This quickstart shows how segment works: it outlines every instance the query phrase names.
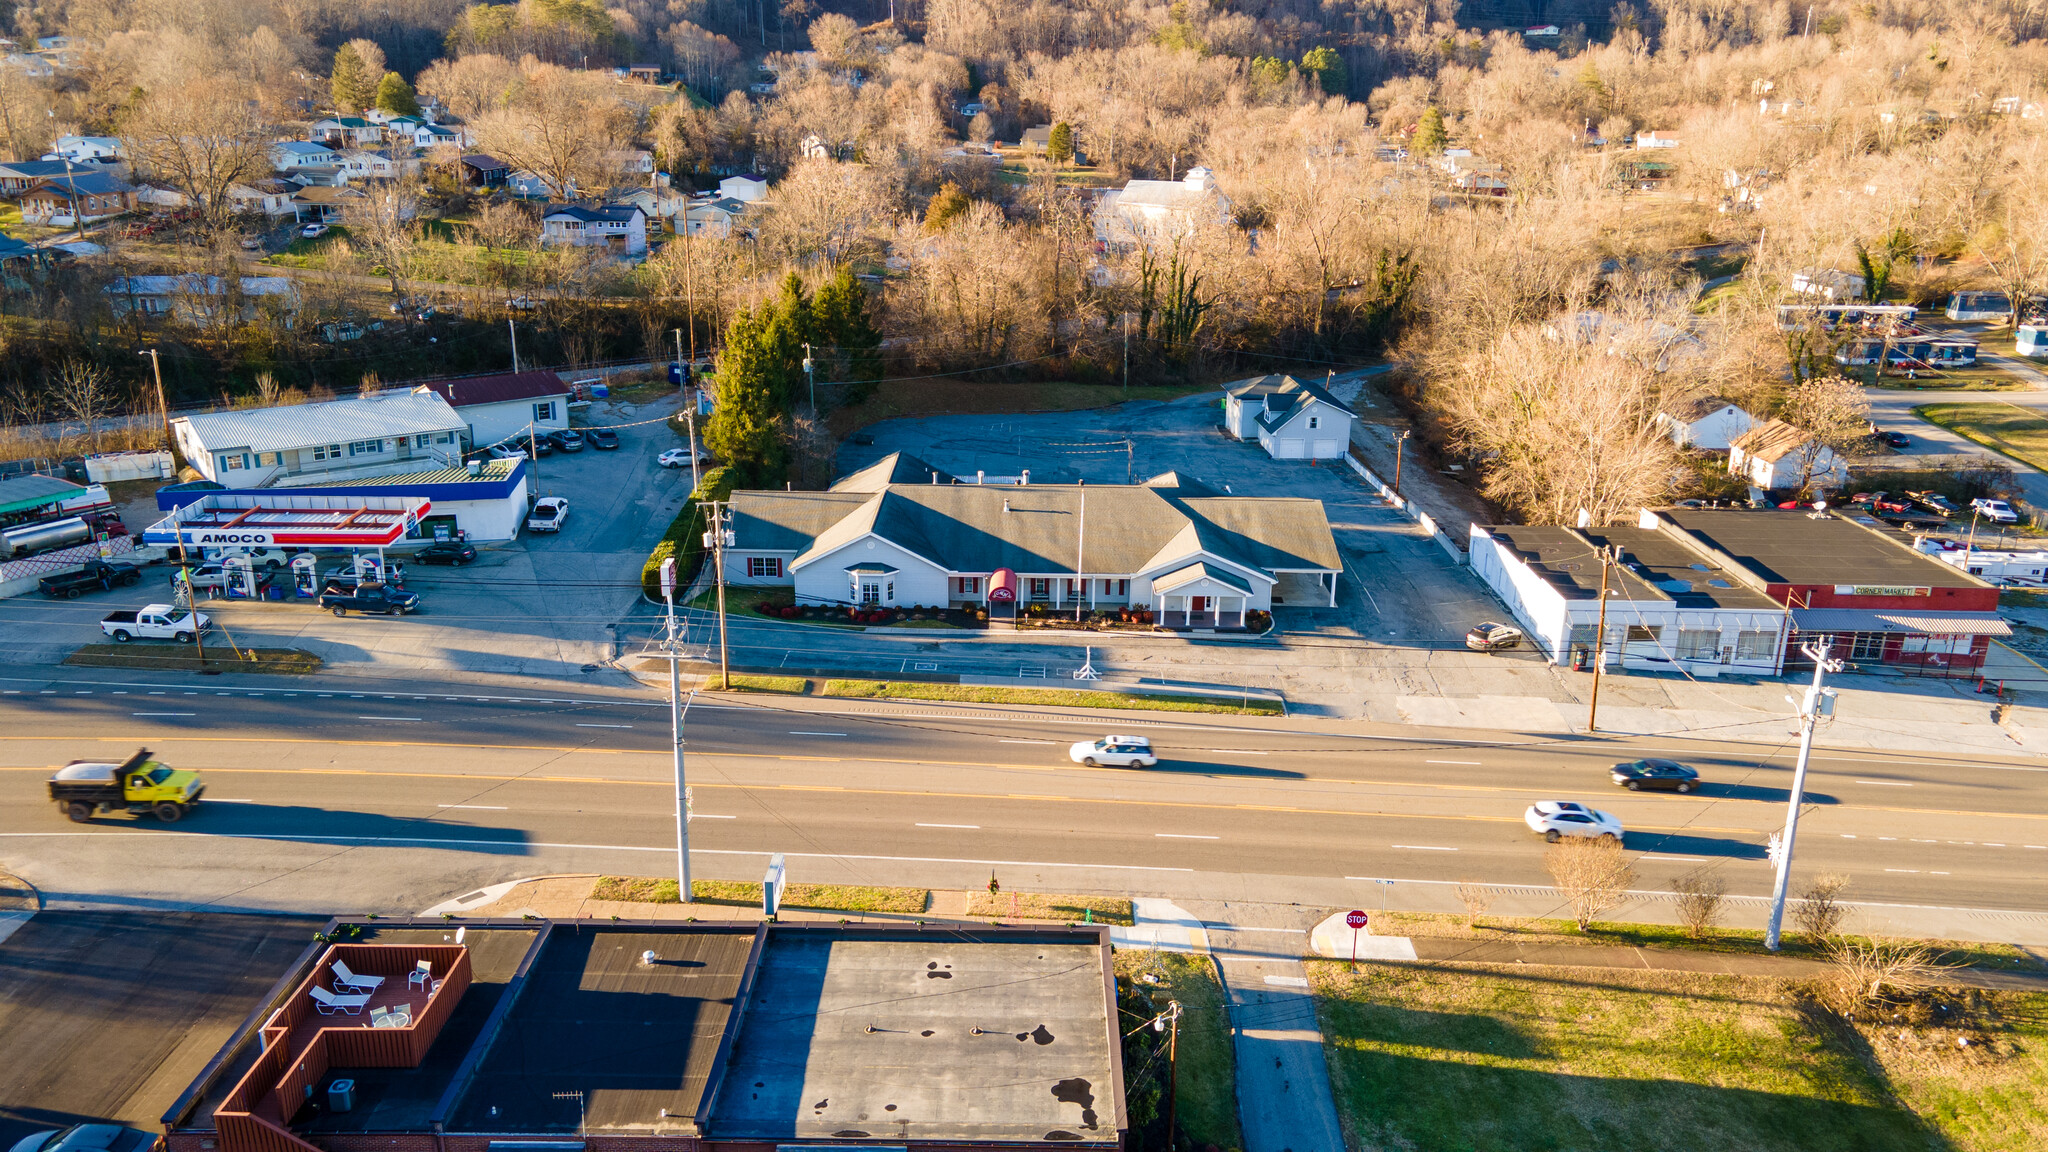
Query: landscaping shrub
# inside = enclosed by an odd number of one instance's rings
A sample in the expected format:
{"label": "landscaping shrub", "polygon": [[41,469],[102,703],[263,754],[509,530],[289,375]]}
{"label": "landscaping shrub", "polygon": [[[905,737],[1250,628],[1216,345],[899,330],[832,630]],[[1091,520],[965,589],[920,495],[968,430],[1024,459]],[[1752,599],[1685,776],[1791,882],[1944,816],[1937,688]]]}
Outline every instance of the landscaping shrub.
{"label": "landscaping shrub", "polygon": [[661,598],[660,569],[662,562],[672,556],[678,559],[677,571],[678,595],[694,580],[705,559],[706,552],[701,543],[706,524],[698,502],[703,500],[722,501],[730,496],[735,479],[728,468],[719,466],[702,474],[700,486],[683,505],[643,565],[642,580],[643,592],[649,599],[659,602]]}

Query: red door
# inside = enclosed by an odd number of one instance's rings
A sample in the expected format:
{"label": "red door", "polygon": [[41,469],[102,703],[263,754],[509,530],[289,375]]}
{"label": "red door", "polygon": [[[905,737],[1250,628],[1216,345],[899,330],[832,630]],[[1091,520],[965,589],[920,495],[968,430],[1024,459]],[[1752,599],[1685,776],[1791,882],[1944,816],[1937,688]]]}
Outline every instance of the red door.
{"label": "red door", "polygon": [[1209,598],[1198,596],[1189,597],[1189,615],[1197,614],[1207,610]]}

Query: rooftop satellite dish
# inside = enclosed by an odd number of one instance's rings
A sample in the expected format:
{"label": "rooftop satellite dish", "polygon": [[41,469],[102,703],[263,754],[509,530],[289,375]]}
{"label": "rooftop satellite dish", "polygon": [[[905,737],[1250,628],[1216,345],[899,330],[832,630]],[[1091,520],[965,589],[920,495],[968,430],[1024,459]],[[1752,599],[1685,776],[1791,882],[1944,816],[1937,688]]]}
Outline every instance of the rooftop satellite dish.
{"label": "rooftop satellite dish", "polygon": [[1825,512],[1828,506],[1825,500],[1815,502],[1814,507],[1816,511]]}

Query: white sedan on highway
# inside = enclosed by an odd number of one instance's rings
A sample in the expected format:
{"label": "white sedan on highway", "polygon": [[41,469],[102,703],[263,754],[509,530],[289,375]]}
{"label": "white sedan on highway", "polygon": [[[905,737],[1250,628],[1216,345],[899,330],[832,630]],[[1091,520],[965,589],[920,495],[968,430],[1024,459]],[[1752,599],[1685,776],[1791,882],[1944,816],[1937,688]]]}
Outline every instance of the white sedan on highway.
{"label": "white sedan on highway", "polygon": [[1544,801],[1531,805],[1525,812],[1525,822],[1532,831],[1542,835],[1547,841],[1555,843],[1565,836],[1610,839],[1618,844],[1626,836],[1622,824],[1613,814],[1570,801]]}
{"label": "white sedan on highway", "polygon": [[1112,734],[1097,740],[1077,742],[1070,746],[1069,755],[1071,760],[1088,766],[1143,767],[1154,767],[1158,762],[1147,737]]}

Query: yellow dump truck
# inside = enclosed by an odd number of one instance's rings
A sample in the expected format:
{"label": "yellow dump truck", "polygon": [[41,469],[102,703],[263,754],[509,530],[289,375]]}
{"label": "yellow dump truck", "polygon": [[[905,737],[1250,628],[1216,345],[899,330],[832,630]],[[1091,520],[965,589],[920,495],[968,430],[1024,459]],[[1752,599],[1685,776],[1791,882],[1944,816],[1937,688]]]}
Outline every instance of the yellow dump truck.
{"label": "yellow dump truck", "polygon": [[173,769],[152,759],[152,752],[145,747],[121,763],[77,760],[58,770],[48,781],[50,798],[74,821],[85,822],[97,812],[122,810],[138,814],[150,814],[167,823],[179,820],[199,803],[206,787],[196,772]]}

